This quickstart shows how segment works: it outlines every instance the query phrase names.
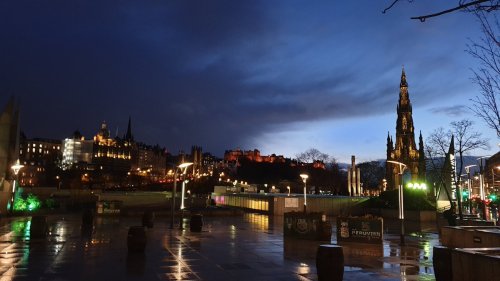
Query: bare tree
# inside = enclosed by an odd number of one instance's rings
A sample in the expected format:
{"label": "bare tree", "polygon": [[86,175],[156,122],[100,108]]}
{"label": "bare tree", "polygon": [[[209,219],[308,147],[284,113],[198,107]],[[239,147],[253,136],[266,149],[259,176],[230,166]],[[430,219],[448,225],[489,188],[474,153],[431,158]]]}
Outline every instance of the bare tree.
{"label": "bare tree", "polygon": [[465,119],[462,120],[451,122],[449,130],[445,132],[444,128],[438,128],[429,135],[427,142],[427,149],[428,153],[433,155],[427,155],[434,157],[443,157],[447,152],[452,136],[455,138],[455,151],[458,155],[460,159],[460,165],[457,167],[459,172],[463,170],[463,159],[464,155],[468,155],[471,151],[478,149],[489,149],[488,139],[483,138],[481,133],[473,130],[473,121]]}
{"label": "bare tree", "polygon": [[472,79],[474,83],[478,85],[480,90],[480,94],[471,99],[472,105],[470,108],[477,116],[484,120],[488,127],[496,131],[498,137],[500,137],[500,114],[497,101],[500,94],[500,38],[498,37],[500,33],[500,26],[497,15],[493,15],[490,19],[482,12],[477,12],[476,15],[481,25],[481,29],[483,35],[479,42],[471,42],[467,47],[467,52],[480,62],[480,66],[477,70],[473,70],[474,76]]}
{"label": "bare tree", "polygon": [[[459,164],[457,168],[458,173],[460,174],[464,166],[464,156],[477,149],[488,149],[489,147],[487,139],[483,138],[481,133],[474,130],[472,121],[465,119],[458,121],[450,122],[450,128],[447,132],[442,128],[437,129],[429,135],[426,146],[427,148],[428,156],[431,160],[434,168],[438,167],[434,160],[441,158],[446,154],[452,138],[452,135],[454,137],[455,153],[459,155]],[[461,178],[459,175],[456,182],[456,190],[458,190],[461,183]],[[444,184],[443,173],[439,173],[442,175],[440,179],[441,184]],[[459,206],[459,213],[461,218],[461,206]],[[449,194],[446,195],[450,198]],[[458,198],[461,195],[457,195]]]}
{"label": "bare tree", "polygon": [[[445,186],[446,184],[443,173],[443,166],[449,144],[449,140],[448,133],[441,127],[432,132],[428,137],[426,141],[425,148],[426,159],[428,170],[427,180],[432,180],[432,182],[437,182],[443,187],[447,197],[452,204],[451,196]],[[431,184],[431,188],[434,190],[435,186]],[[436,194],[435,192],[431,192],[431,194]]]}
{"label": "bare tree", "polygon": [[[500,0],[477,0],[473,1],[459,0],[455,5],[447,9],[424,15],[411,17],[411,19],[415,19],[424,22],[426,19],[439,16],[457,11],[463,11],[474,12],[483,11],[488,12],[495,11],[500,9]],[[396,4],[402,0],[393,0],[389,6],[382,11],[382,13],[386,13],[389,10]],[[414,2],[414,0],[406,0],[409,2]]]}
{"label": "bare tree", "polygon": [[312,163],[316,161],[321,161],[324,163],[328,162],[330,160],[334,160],[331,162],[335,162],[334,159],[330,159],[331,157],[327,154],[322,152],[315,148],[310,148],[304,152],[297,154],[296,157],[299,162],[306,163]]}

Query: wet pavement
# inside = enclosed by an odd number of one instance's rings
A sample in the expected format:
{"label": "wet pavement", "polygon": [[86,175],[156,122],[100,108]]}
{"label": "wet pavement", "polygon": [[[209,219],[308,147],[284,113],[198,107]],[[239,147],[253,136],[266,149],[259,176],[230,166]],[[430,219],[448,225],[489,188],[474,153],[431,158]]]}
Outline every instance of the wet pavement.
{"label": "wet pavement", "polygon": [[[0,219],[0,280],[93,280],[278,280],[317,280],[315,261],[317,246],[326,242],[289,239],[283,239],[282,217],[273,217],[257,214],[246,214],[233,217],[204,217],[204,224],[202,233],[192,233],[189,229],[181,230],[177,224],[174,230],[169,229],[169,217],[157,217],[153,228],[147,230],[147,245],[143,254],[127,253],[127,234],[129,227],[141,224],[141,217],[97,217],[94,230],[90,232],[81,232],[81,215],[48,215],[49,235],[44,239],[29,239],[30,218]],[[379,245],[361,244],[351,244],[343,245],[345,259],[344,280],[434,280],[432,264],[432,246],[439,244],[438,237],[432,227],[417,226],[406,238],[406,246],[400,247],[399,234],[390,234],[397,223],[385,222],[384,243]],[[407,228],[412,229],[411,223],[407,223]],[[336,243],[334,233],[332,243]]]}

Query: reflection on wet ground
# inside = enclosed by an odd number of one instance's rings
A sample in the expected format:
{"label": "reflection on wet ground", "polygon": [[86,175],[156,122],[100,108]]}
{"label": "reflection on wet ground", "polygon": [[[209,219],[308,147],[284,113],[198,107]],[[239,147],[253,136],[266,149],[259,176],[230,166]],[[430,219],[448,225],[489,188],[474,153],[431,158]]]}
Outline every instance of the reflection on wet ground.
{"label": "reflection on wet ground", "polygon": [[[48,216],[48,234],[46,238],[30,239],[30,218],[2,219],[0,230],[0,280],[193,280],[317,280],[315,264],[316,247],[324,242],[289,239],[283,239],[283,218],[256,214],[246,214],[241,217],[204,217],[203,233],[191,233],[186,224],[184,230],[168,228],[169,218],[157,216],[153,229],[147,229],[147,245],[144,253],[127,253],[127,228],[141,223],[140,217],[96,217],[95,228],[81,230],[81,216]],[[407,224],[408,234],[405,247],[400,246],[396,222],[384,222],[386,232],[383,244],[343,244],[345,263],[344,280],[434,280],[432,264],[432,247],[439,243],[437,234],[433,233],[432,225],[423,227]],[[336,244],[335,233],[332,242]]]}

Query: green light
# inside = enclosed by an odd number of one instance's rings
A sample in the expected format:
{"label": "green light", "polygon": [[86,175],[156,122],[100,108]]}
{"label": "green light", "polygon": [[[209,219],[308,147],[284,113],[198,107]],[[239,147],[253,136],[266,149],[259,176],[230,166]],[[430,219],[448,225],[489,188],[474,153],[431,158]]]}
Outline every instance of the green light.
{"label": "green light", "polygon": [[40,200],[34,195],[33,194],[29,194],[27,200],[26,199],[27,205],[27,209],[30,211],[32,211],[40,208],[41,204]]}
{"label": "green light", "polygon": [[409,188],[415,190],[427,190],[427,185],[424,183],[418,183],[410,182],[408,183],[407,184],[407,188]]}
{"label": "green light", "polygon": [[41,204],[40,200],[34,195],[33,194],[29,194],[26,200],[21,197],[17,198],[14,204],[14,210],[19,211],[34,211],[40,208]]}
{"label": "green light", "polygon": [[497,198],[496,194],[490,194],[488,197],[493,201],[497,199]]}

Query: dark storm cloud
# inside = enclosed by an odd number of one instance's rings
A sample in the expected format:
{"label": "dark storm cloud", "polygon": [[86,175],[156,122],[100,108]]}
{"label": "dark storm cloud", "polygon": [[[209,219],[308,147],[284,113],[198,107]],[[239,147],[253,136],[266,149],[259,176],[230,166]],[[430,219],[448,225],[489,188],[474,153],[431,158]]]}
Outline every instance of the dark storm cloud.
{"label": "dark storm cloud", "polygon": [[429,113],[430,112],[434,114],[443,114],[452,117],[458,117],[466,115],[470,113],[468,108],[466,106],[462,105],[453,105],[455,106],[441,107],[437,107],[429,109]]}
{"label": "dark storm cloud", "polygon": [[[172,150],[187,149],[194,143],[219,155],[223,150],[246,144],[269,129],[277,130],[291,123],[375,115],[394,110],[397,99],[400,68],[415,45],[404,29],[392,34],[388,31],[375,36],[375,20],[388,30],[394,27],[392,18],[384,17],[370,21],[352,20],[344,15],[352,13],[361,19],[381,15],[378,8],[360,10],[353,6],[341,7],[332,3],[312,5],[289,1],[63,1],[3,1],[0,5],[0,92],[20,98],[22,113],[22,128],[28,136],[62,138],[69,135],[78,128],[89,138],[96,132],[101,121],[106,120],[114,133],[123,134],[130,115],[136,139],[152,144],[158,143]],[[398,44],[393,44],[392,37],[398,37]]]}

